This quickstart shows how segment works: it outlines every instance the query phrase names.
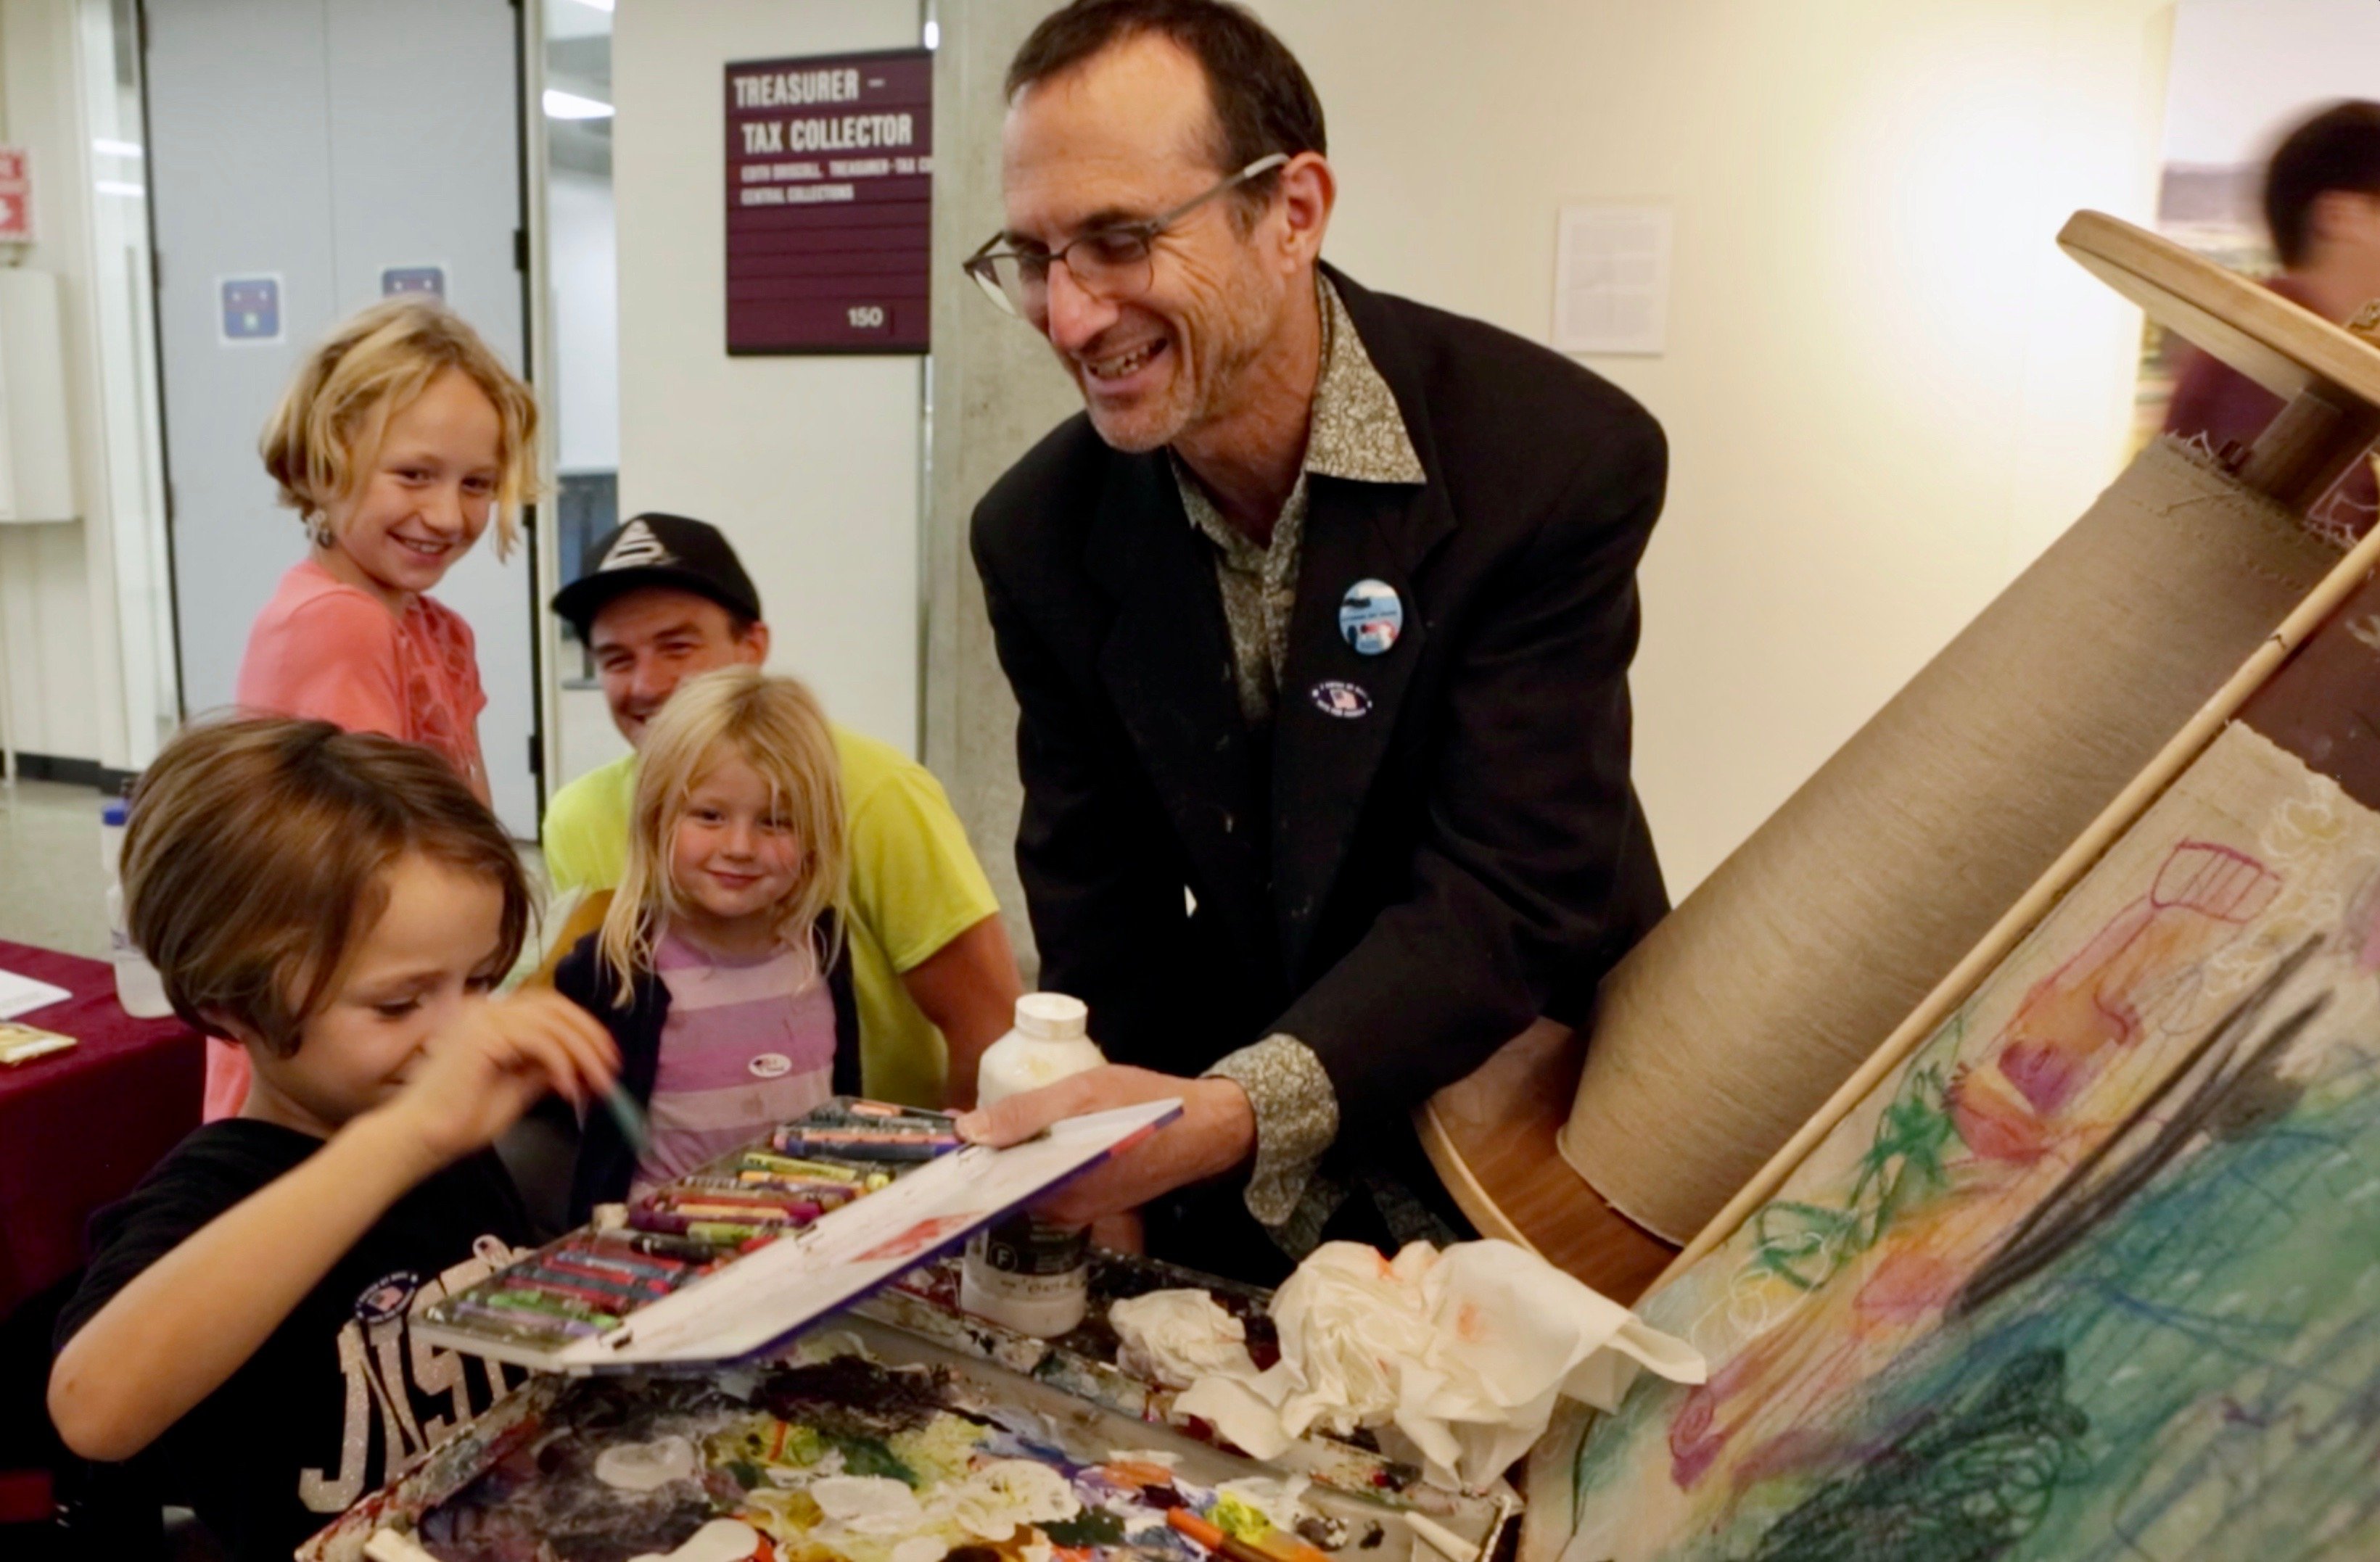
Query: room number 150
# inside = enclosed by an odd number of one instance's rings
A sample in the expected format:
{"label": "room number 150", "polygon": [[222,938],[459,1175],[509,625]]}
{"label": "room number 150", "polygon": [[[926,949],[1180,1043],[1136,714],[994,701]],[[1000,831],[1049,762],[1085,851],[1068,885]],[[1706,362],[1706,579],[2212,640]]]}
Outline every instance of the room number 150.
{"label": "room number 150", "polygon": [[881,330],[887,326],[886,309],[880,306],[854,306],[847,309],[847,322],[850,327],[856,330]]}

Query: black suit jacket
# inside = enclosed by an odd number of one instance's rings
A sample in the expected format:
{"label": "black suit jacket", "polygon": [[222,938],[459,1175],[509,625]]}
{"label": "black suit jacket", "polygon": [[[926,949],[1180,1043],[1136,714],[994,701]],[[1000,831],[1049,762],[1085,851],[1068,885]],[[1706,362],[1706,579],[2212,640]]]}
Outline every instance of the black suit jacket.
{"label": "black suit jacket", "polygon": [[[1315,476],[1282,684],[1270,733],[1254,735],[1239,711],[1211,546],[1187,521],[1166,453],[1115,452],[1079,414],[1044,439],[993,486],[974,515],[972,539],[1000,656],[1021,708],[1017,744],[1026,797],[1016,852],[1048,987],[1086,999],[1094,1035],[1113,1059],[1193,1075],[1237,1047],[1284,1031],[1314,1049],[1338,1090],[1342,1166],[1406,1136],[1409,1109],[1474,1068],[1543,1012],[1579,1016],[1597,980],[1667,908],[1652,842],[1631,785],[1628,666],[1639,636],[1634,571],[1662,502],[1667,450],[1657,422],[1623,393],[1564,357],[1488,325],[1364,289],[1333,271],[1330,276],[1402,414],[1428,481],[1388,486]],[[1394,587],[1404,606],[1403,632],[1385,655],[1361,656],[1342,639],[1336,613],[1345,590],[1367,577]],[[1368,714],[1330,715],[1313,691],[1333,680],[1364,691]]]}

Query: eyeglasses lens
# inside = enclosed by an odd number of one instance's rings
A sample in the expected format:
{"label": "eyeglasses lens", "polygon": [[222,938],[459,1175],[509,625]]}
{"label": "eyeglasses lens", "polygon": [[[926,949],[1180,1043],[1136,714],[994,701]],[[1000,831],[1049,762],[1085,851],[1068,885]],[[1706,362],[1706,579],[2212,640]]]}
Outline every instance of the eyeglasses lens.
{"label": "eyeglasses lens", "polygon": [[1069,247],[1061,257],[998,255],[986,258],[991,279],[1002,301],[1018,315],[1038,320],[1047,313],[1050,270],[1062,262],[1077,289],[1107,302],[1131,297],[1145,291],[1150,280],[1149,246],[1136,235],[1091,236]]}

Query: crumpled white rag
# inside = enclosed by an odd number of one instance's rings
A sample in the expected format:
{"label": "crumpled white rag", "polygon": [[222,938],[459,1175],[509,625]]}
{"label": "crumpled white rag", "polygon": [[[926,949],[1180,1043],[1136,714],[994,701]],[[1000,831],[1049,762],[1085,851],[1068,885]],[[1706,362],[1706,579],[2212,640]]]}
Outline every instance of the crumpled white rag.
{"label": "crumpled white rag", "polygon": [[1171,1386],[1183,1387],[1208,1374],[1254,1375],[1257,1371],[1245,1345],[1245,1325],[1200,1289],[1177,1289],[1154,1291],[1111,1302],[1108,1318],[1120,1341],[1118,1363],[1125,1372]]}
{"label": "crumpled white rag", "polygon": [[[1328,1242],[1309,1255],[1272,1299],[1282,1355],[1264,1372],[1235,1363],[1202,1374],[1175,1402],[1174,1413],[1201,1417],[1255,1458],[1272,1459],[1310,1428],[1343,1435],[1359,1426],[1392,1429],[1409,1442],[1434,1483],[1482,1490],[1544,1433],[1559,1399],[1567,1396],[1605,1411],[1614,1409],[1641,1367],[1677,1383],[1701,1384],[1707,1365],[1693,1347],[1644,1324],[1634,1314],[1515,1244],[1489,1239],[1439,1250],[1425,1241],[1409,1244],[1392,1261],[1361,1243]],[[1177,1353],[1206,1353],[1178,1338],[1168,1342]]]}

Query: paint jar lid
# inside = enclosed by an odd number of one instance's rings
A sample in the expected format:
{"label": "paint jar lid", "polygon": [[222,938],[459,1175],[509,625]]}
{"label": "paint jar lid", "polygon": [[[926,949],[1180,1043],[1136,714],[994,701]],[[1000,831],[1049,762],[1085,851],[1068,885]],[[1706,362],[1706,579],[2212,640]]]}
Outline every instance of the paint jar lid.
{"label": "paint jar lid", "polygon": [[1036,1039],[1056,1041],[1080,1040],[1087,1036],[1087,1007],[1082,1000],[1064,994],[1039,992],[1020,996],[1015,1008],[1015,1030]]}

